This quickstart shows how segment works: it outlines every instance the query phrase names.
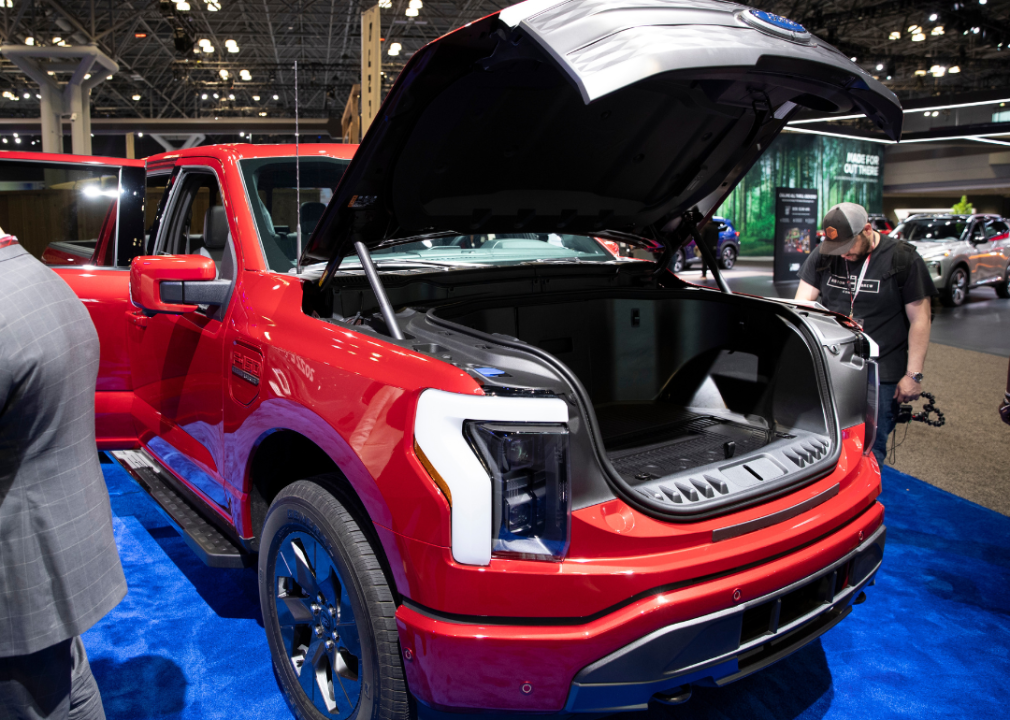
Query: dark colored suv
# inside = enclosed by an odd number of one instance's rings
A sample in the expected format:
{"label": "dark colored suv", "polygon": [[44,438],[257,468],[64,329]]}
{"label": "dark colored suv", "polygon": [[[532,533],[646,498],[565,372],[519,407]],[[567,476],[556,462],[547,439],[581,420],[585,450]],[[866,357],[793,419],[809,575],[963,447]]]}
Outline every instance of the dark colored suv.
{"label": "dark colored suv", "polygon": [[[716,253],[720,267],[727,270],[734,266],[739,255],[739,231],[736,231],[732,221],[724,217],[713,216],[711,222],[718,223],[719,231],[719,239]],[[695,264],[700,264],[702,260],[701,253],[693,240],[675,253],[670,263],[671,272],[678,273]]]}

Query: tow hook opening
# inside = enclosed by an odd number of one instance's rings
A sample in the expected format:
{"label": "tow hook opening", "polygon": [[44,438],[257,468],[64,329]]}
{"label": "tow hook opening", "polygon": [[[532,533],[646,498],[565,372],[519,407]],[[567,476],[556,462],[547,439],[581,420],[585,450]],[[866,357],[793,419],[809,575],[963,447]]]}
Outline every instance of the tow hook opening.
{"label": "tow hook opening", "polygon": [[652,696],[652,701],[664,706],[674,706],[682,704],[690,700],[692,693],[692,689],[690,685],[685,685],[670,691],[657,693]]}

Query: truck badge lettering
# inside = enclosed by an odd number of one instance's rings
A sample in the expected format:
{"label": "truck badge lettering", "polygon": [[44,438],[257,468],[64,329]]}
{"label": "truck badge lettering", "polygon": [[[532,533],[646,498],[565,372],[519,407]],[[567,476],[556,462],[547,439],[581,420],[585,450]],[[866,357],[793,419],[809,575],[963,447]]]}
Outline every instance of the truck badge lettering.
{"label": "truck badge lettering", "polygon": [[259,360],[235,353],[232,358],[232,373],[245,380],[253,385],[258,385],[261,372],[261,364]]}

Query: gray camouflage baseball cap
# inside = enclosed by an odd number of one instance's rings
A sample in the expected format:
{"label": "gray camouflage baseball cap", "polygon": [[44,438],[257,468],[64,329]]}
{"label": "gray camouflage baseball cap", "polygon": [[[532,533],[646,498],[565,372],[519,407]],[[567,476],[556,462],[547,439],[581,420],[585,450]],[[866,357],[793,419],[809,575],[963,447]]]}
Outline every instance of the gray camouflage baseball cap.
{"label": "gray camouflage baseball cap", "polygon": [[825,235],[820,247],[821,255],[843,255],[849,252],[855,242],[856,238],[863,230],[868,221],[868,213],[861,205],[849,202],[842,202],[829,209],[822,221],[822,228]]}

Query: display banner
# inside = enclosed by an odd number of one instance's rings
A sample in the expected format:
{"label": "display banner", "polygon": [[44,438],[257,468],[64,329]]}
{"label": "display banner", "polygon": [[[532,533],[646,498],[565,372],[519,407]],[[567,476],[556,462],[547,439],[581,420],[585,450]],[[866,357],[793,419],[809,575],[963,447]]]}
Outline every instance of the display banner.
{"label": "display banner", "polygon": [[800,189],[777,187],[775,191],[774,272],[774,282],[797,281],[800,268],[817,244],[818,210],[818,193],[816,189]]}
{"label": "display banner", "polygon": [[866,208],[869,213],[883,212],[883,145],[867,141],[791,133],[786,132],[777,138],[716,211],[716,215],[729,219],[739,233],[740,253],[744,256],[778,256],[778,250],[774,249],[776,216],[776,188],[814,188],[818,196],[818,210],[814,217],[822,217],[830,207],[841,202],[855,202]]}

